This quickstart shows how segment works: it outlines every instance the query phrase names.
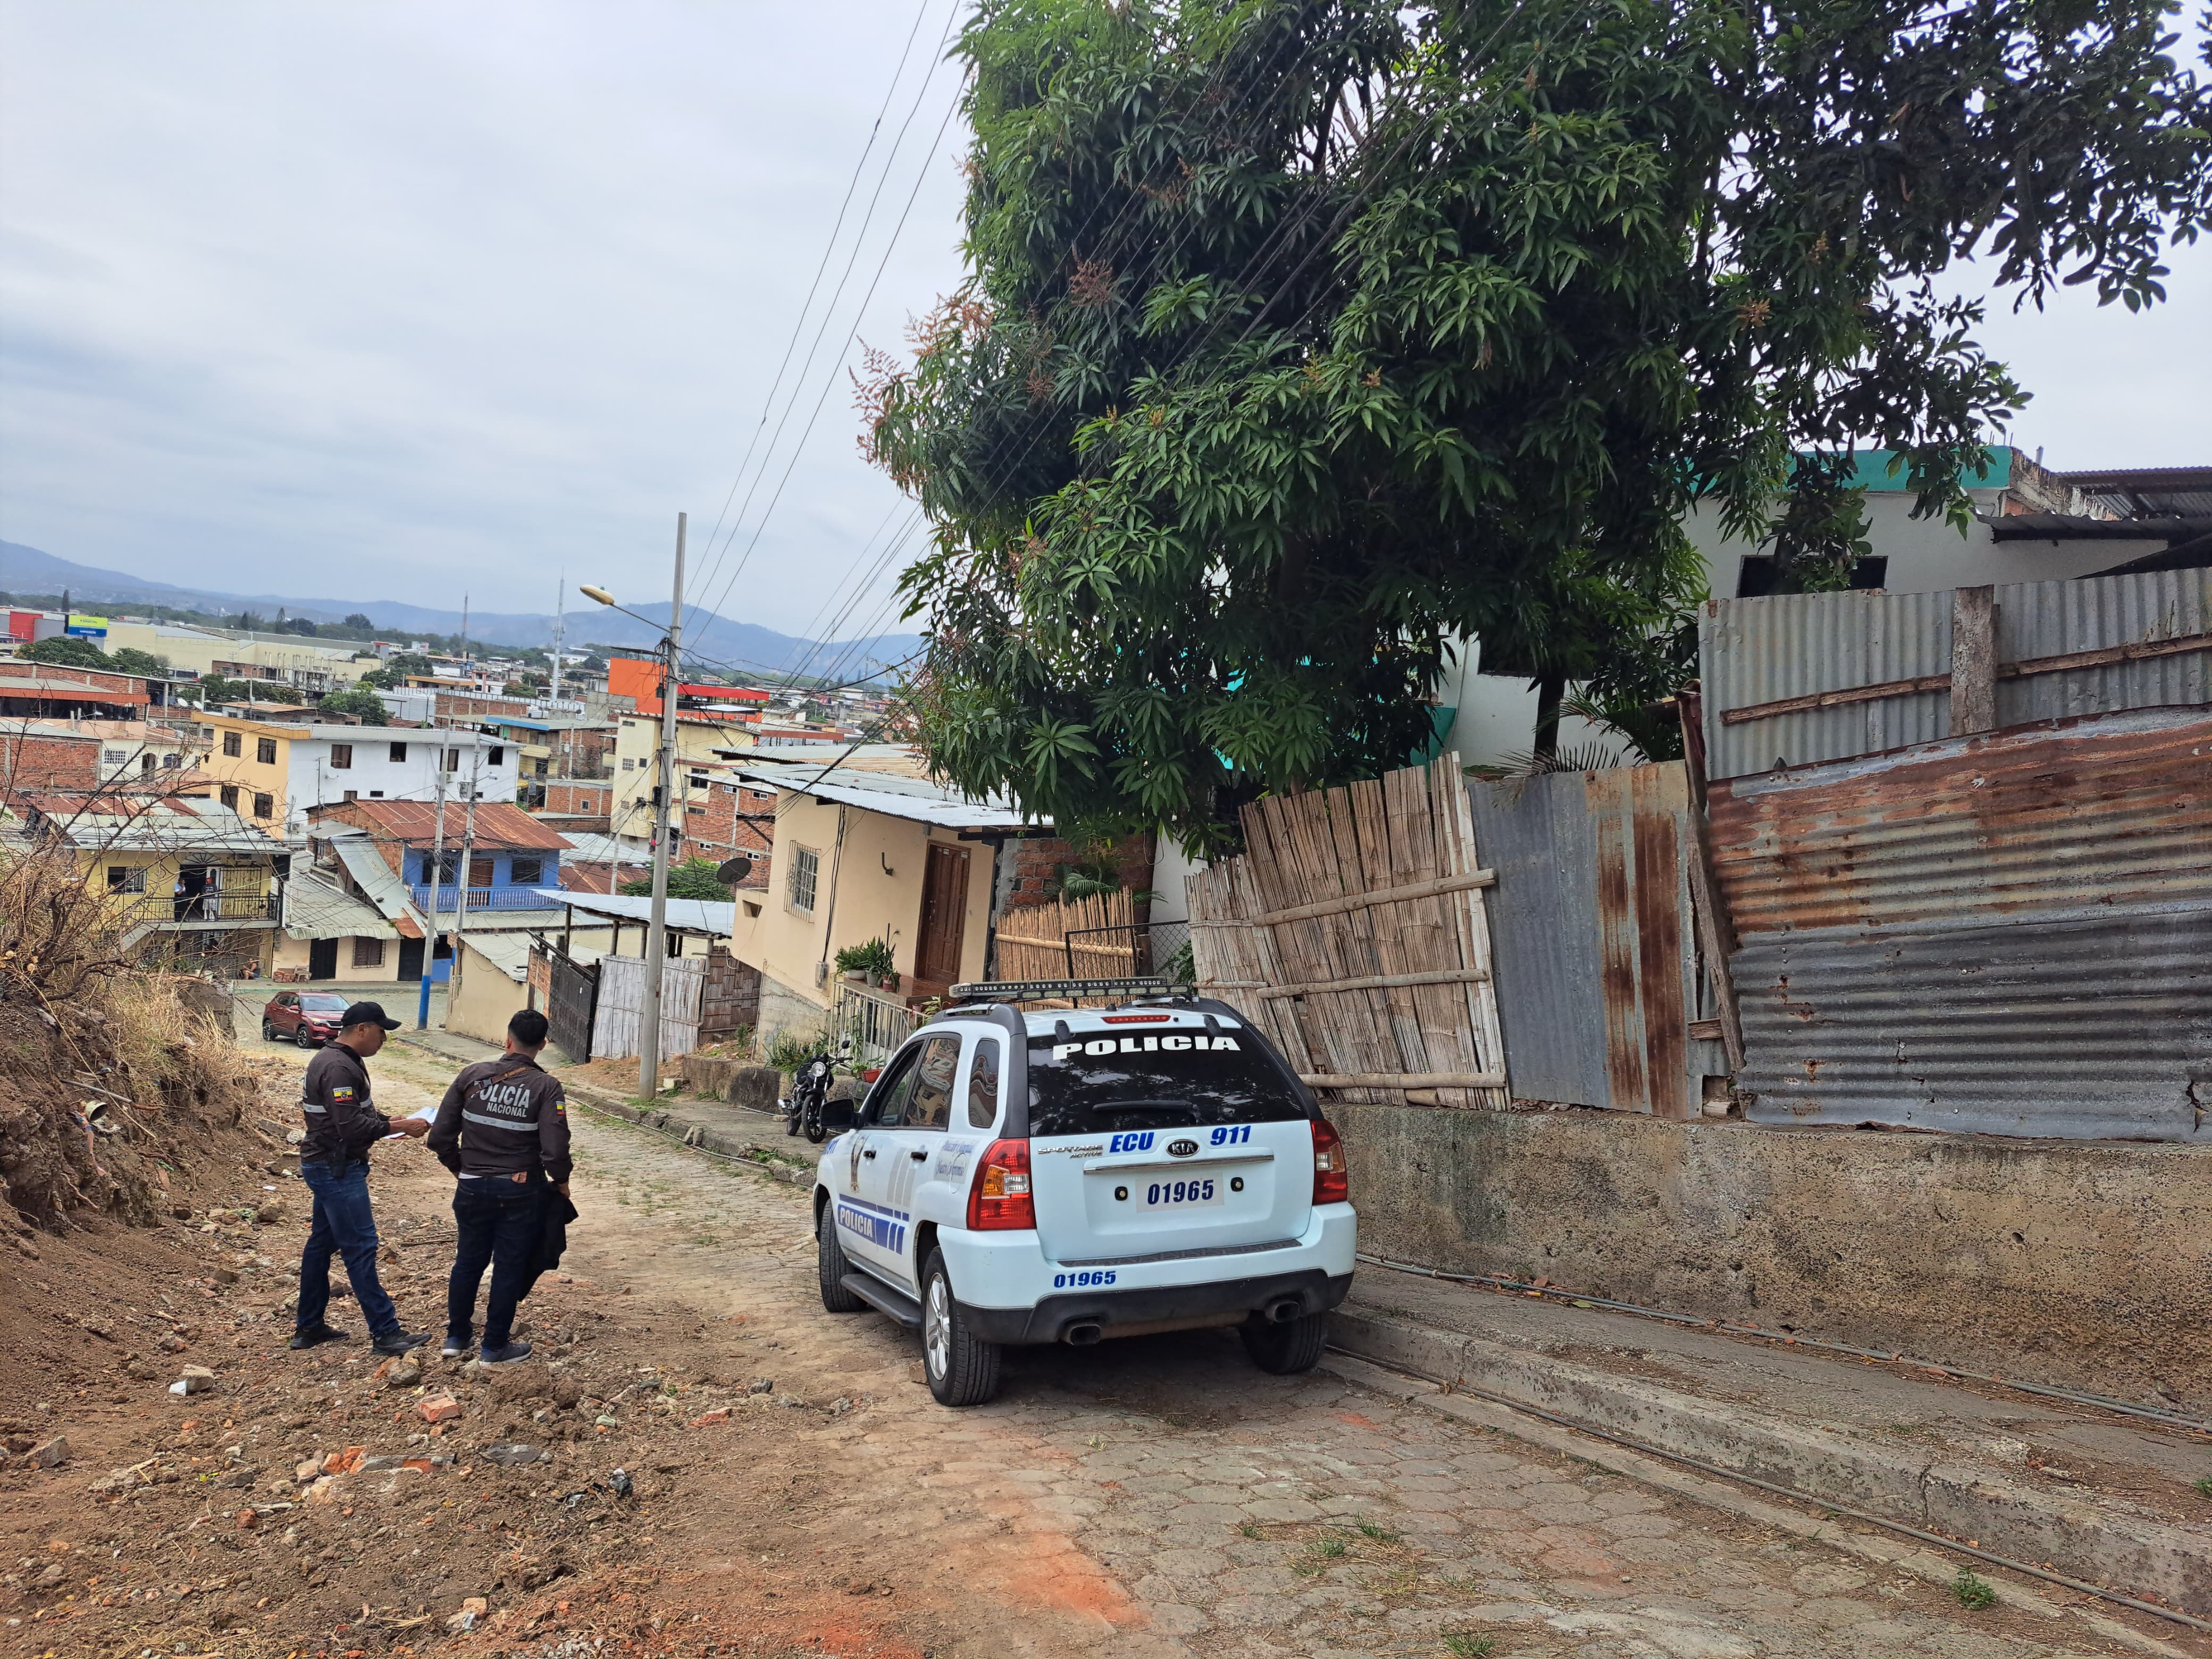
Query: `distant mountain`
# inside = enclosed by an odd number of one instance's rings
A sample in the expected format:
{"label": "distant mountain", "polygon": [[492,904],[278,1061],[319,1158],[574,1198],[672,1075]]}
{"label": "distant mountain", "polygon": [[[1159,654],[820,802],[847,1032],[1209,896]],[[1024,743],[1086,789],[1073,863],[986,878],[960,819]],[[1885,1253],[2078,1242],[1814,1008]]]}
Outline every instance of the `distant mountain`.
{"label": "distant mountain", "polygon": [[[267,618],[281,607],[291,617],[331,623],[358,612],[395,636],[459,633],[463,614],[386,600],[349,601],[227,593],[169,584],[73,562],[26,545],[0,540],[0,590],[16,594],[70,592],[73,604],[151,604],[222,615],[249,609]],[[820,644],[701,611],[687,611],[684,620],[687,648],[704,662],[723,662],[742,671],[858,678],[908,658],[921,648],[921,636],[901,633]],[[571,646],[599,645],[631,648],[658,645],[669,609],[665,601],[632,607],[653,624],[587,605],[568,613],[567,637]],[[553,615],[471,611],[467,623],[470,637],[490,646],[549,646],[553,640]]]}

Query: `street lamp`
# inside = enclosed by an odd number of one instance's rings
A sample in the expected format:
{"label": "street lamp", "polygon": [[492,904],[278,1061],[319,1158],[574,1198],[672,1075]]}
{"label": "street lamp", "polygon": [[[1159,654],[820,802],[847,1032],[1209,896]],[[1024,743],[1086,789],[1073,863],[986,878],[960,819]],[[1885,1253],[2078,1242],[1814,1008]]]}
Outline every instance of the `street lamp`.
{"label": "street lamp", "polygon": [[[666,666],[663,685],[662,732],[658,755],[651,901],[638,1036],[641,1095],[650,1103],[659,1093],[660,983],[665,960],[665,929],[671,812],[673,787],[687,514],[678,514],[672,602],[662,645]],[[617,604],[606,587],[580,584],[583,596],[653,628],[659,625]]]}

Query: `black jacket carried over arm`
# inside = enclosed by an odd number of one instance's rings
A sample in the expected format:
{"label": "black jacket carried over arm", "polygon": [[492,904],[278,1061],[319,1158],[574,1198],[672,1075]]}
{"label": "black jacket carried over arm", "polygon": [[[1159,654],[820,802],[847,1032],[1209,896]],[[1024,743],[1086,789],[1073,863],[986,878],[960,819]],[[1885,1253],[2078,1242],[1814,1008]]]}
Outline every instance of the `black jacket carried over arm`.
{"label": "black jacket carried over arm", "polygon": [[331,1042],[318,1051],[306,1071],[301,1103],[307,1131],[301,1149],[301,1160],[341,1168],[349,1162],[367,1161],[371,1146],[391,1133],[390,1120],[372,1106],[369,1076],[362,1060],[343,1043]]}
{"label": "black jacket carried over arm", "polygon": [[512,1054],[465,1067],[447,1090],[426,1139],[431,1151],[456,1175],[504,1176],[541,1170],[550,1181],[566,1181],[570,1172],[569,1135],[562,1085],[528,1057]]}

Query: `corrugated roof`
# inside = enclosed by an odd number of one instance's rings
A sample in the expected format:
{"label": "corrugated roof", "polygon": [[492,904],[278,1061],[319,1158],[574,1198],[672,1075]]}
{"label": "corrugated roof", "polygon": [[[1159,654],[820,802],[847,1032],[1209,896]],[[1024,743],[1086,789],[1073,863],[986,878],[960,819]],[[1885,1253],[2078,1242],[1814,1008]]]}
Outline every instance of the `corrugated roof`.
{"label": "corrugated roof", "polygon": [[76,847],[159,851],[179,850],[275,854],[281,844],[213,799],[177,797],[148,799],[106,794],[95,799],[51,792],[21,798],[55,830]]}
{"label": "corrugated roof", "polygon": [[297,939],[317,939],[349,937],[399,938],[398,932],[369,903],[314,875],[298,875],[286,884],[283,926],[287,936]]}
{"label": "corrugated roof", "polygon": [[560,861],[563,866],[572,863],[637,863],[649,860],[649,854],[625,848],[619,839],[612,836],[593,832],[571,831],[566,837],[571,844],[570,850],[562,854]]}
{"label": "corrugated roof", "polygon": [[831,767],[830,757],[819,764],[800,763],[739,764],[738,775],[788,791],[894,817],[956,829],[1007,829],[1049,826],[1050,819],[1025,814],[1001,799],[979,802],[963,798],[927,780],[874,773],[855,775]]}
{"label": "corrugated roof", "polygon": [[[571,843],[512,804],[479,800],[475,806],[473,837],[477,847],[564,851]],[[432,846],[438,838],[438,808],[433,802],[359,800],[343,805],[369,822],[371,834],[417,846]],[[445,840],[449,846],[458,847],[467,819],[466,803],[449,800],[445,805]],[[310,814],[335,813],[336,807],[311,808]],[[349,823],[349,817],[338,817],[334,822]],[[318,817],[318,823],[334,821]]]}
{"label": "corrugated roof", "polygon": [[[561,890],[538,889],[541,896],[578,912],[605,916],[628,922],[649,921],[652,903],[650,897],[581,893]],[[665,924],[688,932],[727,935],[733,932],[735,903],[671,898],[666,901]]]}
{"label": "corrugated roof", "polygon": [[331,847],[349,876],[358,884],[380,914],[396,924],[398,933],[404,937],[421,938],[424,931],[406,886],[386,862],[366,832],[356,830],[343,830],[330,836]]}
{"label": "corrugated roof", "polygon": [[52,700],[70,700],[134,705],[149,703],[149,695],[143,692],[116,690],[76,680],[60,680],[11,675],[0,679],[0,697],[41,696]]}
{"label": "corrugated roof", "polygon": [[2063,483],[2087,495],[2095,504],[2132,519],[2152,520],[2212,514],[2212,466],[2196,466],[2062,472],[2057,475]]}

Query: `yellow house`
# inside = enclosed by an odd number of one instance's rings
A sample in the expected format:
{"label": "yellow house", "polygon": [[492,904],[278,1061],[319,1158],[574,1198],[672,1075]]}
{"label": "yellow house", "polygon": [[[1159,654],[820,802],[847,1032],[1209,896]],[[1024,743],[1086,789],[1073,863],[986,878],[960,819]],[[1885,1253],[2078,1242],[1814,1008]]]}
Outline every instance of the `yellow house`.
{"label": "yellow house", "polygon": [[[618,717],[615,744],[608,761],[611,788],[610,835],[638,838],[650,837],[653,816],[653,793],[656,782],[655,763],[662,722],[658,714],[623,714]],[[711,764],[755,748],[757,740],[750,726],[736,720],[678,711],[674,813],[679,823],[691,793],[690,767],[693,764]]]}
{"label": "yellow house", "polygon": [[877,939],[887,942],[900,982],[895,995],[912,1004],[945,994],[954,982],[987,978],[993,929],[1005,897],[1006,842],[1052,830],[1003,802],[973,802],[926,780],[831,769],[829,757],[820,763],[739,764],[738,775],[777,793],[768,890],[738,892],[732,947],[738,959],[763,973],[758,1032],[764,1042],[780,1030],[823,1030],[843,984],[834,965],[838,951]]}
{"label": "yellow house", "polygon": [[63,840],[74,848],[87,885],[107,896],[124,929],[125,945],[157,945],[234,972],[251,961],[265,970],[281,909],[276,870],[285,848],[213,799],[186,796],[120,796],[67,792],[26,793],[16,803],[31,834]]}

